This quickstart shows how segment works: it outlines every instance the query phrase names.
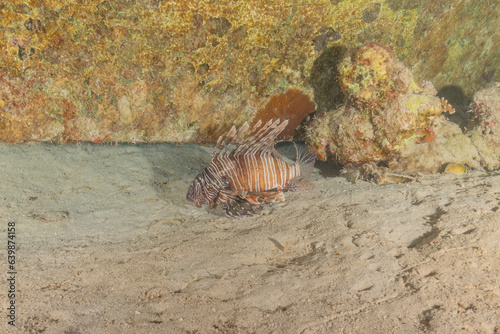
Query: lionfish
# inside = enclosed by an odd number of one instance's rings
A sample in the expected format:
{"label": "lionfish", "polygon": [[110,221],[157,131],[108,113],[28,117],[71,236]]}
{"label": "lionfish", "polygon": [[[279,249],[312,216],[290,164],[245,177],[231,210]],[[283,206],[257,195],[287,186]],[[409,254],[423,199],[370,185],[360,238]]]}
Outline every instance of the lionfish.
{"label": "lionfish", "polygon": [[237,131],[234,125],[227,134],[219,137],[214,149],[211,162],[194,180],[187,193],[186,198],[197,206],[206,205],[212,208],[218,205],[223,205],[228,216],[252,215],[262,209],[261,203],[265,202],[284,201],[284,192],[311,189],[313,185],[302,180],[308,178],[312,172],[315,161],[316,155],[306,147],[298,146],[294,143],[297,153],[296,162],[291,165],[285,162],[274,146],[276,138],[287,127],[288,119],[282,122],[278,119],[269,121],[263,125],[260,119],[252,128],[246,123]]}

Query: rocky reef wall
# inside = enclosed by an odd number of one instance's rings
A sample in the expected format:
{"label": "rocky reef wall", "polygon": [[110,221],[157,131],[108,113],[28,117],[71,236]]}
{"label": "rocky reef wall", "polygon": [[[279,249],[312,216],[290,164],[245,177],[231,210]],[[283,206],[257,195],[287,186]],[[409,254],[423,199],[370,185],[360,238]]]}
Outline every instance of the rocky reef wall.
{"label": "rocky reef wall", "polygon": [[[341,103],[343,98],[336,80],[337,66],[346,49],[369,42],[385,44],[413,73],[417,83],[425,79],[432,81],[438,90],[452,86],[463,92],[457,103],[469,102],[465,97],[499,79],[498,33],[495,28],[500,9],[492,1],[419,1],[301,0],[290,2],[262,0],[247,0],[223,2],[188,0],[182,2],[154,0],[80,1],[16,0],[0,3],[0,107],[0,141],[10,142],[47,141],[63,143],[81,141],[104,142],[209,142],[232,126],[253,120],[257,112],[283,115],[283,111],[293,114],[311,112],[310,107],[305,111],[293,106],[310,106],[306,98],[315,102],[317,111],[326,111]],[[301,103],[289,103],[290,99],[299,99]]]}

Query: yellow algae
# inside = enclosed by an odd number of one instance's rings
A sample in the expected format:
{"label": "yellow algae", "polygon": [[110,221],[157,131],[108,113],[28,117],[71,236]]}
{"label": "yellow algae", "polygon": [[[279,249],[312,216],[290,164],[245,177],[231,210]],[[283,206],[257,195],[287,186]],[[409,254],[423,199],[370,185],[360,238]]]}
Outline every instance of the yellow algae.
{"label": "yellow algae", "polygon": [[397,174],[387,173],[377,179],[377,183],[379,184],[400,183],[405,183],[414,181],[415,179],[414,177],[403,175]]}
{"label": "yellow algae", "polygon": [[451,163],[447,164],[444,170],[444,173],[451,173],[459,175],[467,173],[467,168],[465,165],[457,163]]}

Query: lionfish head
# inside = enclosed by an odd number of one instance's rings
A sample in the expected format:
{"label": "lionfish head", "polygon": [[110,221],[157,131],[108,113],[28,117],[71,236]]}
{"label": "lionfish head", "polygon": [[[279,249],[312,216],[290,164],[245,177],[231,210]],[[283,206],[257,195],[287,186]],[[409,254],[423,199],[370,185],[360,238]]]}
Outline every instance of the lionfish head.
{"label": "lionfish head", "polygon": [[202,174],[200,174],[194,178],[193,184],[189,188],[188,192],[186,196],[186,199],[194,203],[198,208],[205,204],[209,204],[209,197],[206,191],[206,186],[204,178]]}

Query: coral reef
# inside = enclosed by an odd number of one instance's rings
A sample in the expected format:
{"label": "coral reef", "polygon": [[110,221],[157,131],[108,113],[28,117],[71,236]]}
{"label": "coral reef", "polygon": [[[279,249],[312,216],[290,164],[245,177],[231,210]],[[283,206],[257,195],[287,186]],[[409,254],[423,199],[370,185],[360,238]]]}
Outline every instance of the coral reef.
{"label": "coral reef", "polygon": [[401,95],[408,93],[412,78],[410,71],[398,60],[390,49],[377,43],[369,43],[358,49],[351,49],[341,62],[338,68],[340,85],[342,90],[348,97],[351,103],[359,109],[364,108],[375,110],[387,107],[394,99]]}
{"label": "coral reef", "polygon": [[410,71],[399,61],[389,49],[376,43],[370,43],[358,49],[348,51],[339,65],[339,80],[346,95],[346,103],[338,108],[328,112],[319,113],[310,123],[306,134],[308,143],[317,150],[319,157],[323,159],[331,156],[346,167],[348,178],[352,176],[373,179],[379,183],[398,182],[406,182],[412,178],[408,175],[442,172],[460,174],[467,173],[467,168],[492,170],[500,168],[500,84],[496,83],[491,87],[475,93],[470,111],[476,120],[476,126],[465,132],[456,124],[448,120],[443,113],[454,114],[454,109],[446,99],[437,97],[435,87],[429,82],[424,82],[421,88],[417,86]]}
{"label": "coral reef", "polygon": [[[435,130],[438,134],[436,139],[429,142],[420,143],[411,141],[396,157],[387,163],[392,170],[410,172],[427,172],[434,173],[440,171],[446,172],[463,173],[465,168],[495,170],[500,169],[500,83],[494,83],[491,87],[475,93],[469,112],[473,114],[477,124],[470,129],[463,131],[458,125],[447,120],[440,122]],[[450,109],[447,104],[443,109]]]}
{"label": "coral reef", "polygon": [[500,168],[500,83],[496,83],[491,87],[480,91],[474,94],[474,100],[471,104],[471,111],[479,124],[469,132],[468,135],[472,142],[479,152],[481,164],[486,170],[494,170]]}
{"label": "coral reef", "polygon": [[221,2],[205,1],[131,1],[125,0],[57,1],[14,0],[0,3],[0,75],[0,142],[44,141],[63,142],[86,141],[170,142],[211,141],[231,127],[253,119],[258,110],[263,109],[272,96],[282,94],[295,87],[310,97],[313,91],[318,110],[323,111],[336,107],[341,97],[337,88],[329,95],[322,79],[337,68],[335,57],[343,47],[377,41],[391,48],[412,70],[417,79],[432,79],[438,89],[452,82],[462,87],[466,96],[498,79],[498,48],[494,30],[499,7],[489,2],[458,0],[452,4],[385,0],[374,3],[360,0],[328,1],[301,0],[286,4],[281,1],[248,0]]}
{"label": "coral reef", "polygon": [[[442,120],[434,127],[435,140],[420,142],[412,141],[387,163],[391,171],[410,173],[415,172],[424,172],[435,173],[440,171],[461,174],[465,173],[467,168],[477,169],[496,170],[500,168],[500,83],[494,83],[491,87],[480,91],[476,93],[469,112],[473,114],[477,122],[471,129],[464,131],[456,124],[447,120]],[[380,174],[384,172],[379,168],[376,173]],[[447,105],[443,109],[451,108]]]}
{"label": "coral reef", "polygon": [[331,112],[320,113],[311,123],[307,132],[307,139],[310,145],[317,148],[320,157],[325,158],[325,149],[342,164],[362,165],[368,163],[376,163],[392,159],[410,142],[429,142],[434,140],[437,127],[444,120],[440,115],[446,111],[453,113],[453,109],[446,101],[435,96],[436,92],[431,83],[425,82],[422,89],[416,85],[411,74],[389,49],[376,43],[370,43],[358,49],[348,51],[346,55],[339,65],[339,79],[347,100],[346,104]]}
{"label": "coral reef", "polygon": [[[434,140],[421,142],[412,141],[387,163],[391,171],[409,174],[422,173],[436,173],[444,171],[449,164],[460,164],[475,169],[482,169],[480,162],[480,157],[478,151],[468,136],[464,134],[458,125],[452,122],[443,119],[434,127],[435,136]],[[377,171],[383,173],[384,169]]]}

